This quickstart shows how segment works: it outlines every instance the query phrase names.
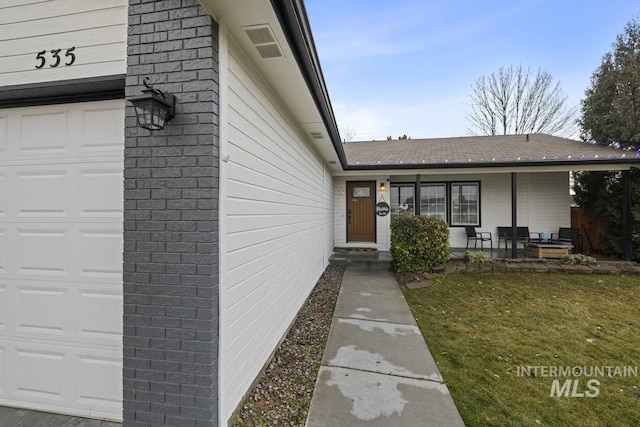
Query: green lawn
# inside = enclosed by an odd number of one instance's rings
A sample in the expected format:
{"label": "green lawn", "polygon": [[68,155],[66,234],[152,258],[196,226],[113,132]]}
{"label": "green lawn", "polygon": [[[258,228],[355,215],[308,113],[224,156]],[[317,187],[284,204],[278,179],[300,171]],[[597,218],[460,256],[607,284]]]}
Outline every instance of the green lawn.
{"label": "green lawn", "polygon": [[[571,275],[548,273],[468,272],[452,274],[431,280],[425,288],[405,291],[405,295],[418,321],[421,330],[467,426],[640,426],[640,286],[640,278],[636,276],[608,275]],[[626,376],[593,374],[568,376],[531,370],[530,375],[520,372],[523,366],[539,366],[548,369],[619,367],[631,367]],[[554,379],[560,389],[569,378],[571,389],[550,396]]]}

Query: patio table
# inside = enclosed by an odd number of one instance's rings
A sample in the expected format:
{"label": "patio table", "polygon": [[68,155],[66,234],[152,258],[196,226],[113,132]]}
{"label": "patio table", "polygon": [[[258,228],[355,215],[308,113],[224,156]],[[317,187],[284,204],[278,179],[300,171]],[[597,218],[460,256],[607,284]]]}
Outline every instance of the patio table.
{"label": "patio table", "polygon": [[524,253],[529,256],[533,256],[537,258],[561,258],[568,255],[573,246],[569,244],[549,243],[543,243],[529,242],[524,245]]}

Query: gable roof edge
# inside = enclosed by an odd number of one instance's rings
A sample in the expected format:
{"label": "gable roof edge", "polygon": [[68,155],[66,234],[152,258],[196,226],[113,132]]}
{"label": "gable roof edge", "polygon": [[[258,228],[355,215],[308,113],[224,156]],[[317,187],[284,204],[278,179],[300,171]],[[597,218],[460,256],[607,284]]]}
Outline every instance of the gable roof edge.
{"label": "gable roof edge", "polygon": [[329,97],[328,91],[323,76],[303,0],[271,0],[271,3],[296,60],[302,72],[305,81],[310,91],[324,123],[329,133],[330,138],[343,169],[347,168],[348,164]]}
{"label": "gable roof edge", "polygon": [[626,159],[613,159],[609,160],[597,160],[569,161],[559,160],[551,162],[534,162],[524,161],[516,163],[506,163],[502,162],[490,163],[445,163],[434,164],[424,163],[376,164],[357,164],[348,166],[344,171],[378,171],[401,170],[451,170],[474,169],[513,169],[521,168],[525,169],[542,167],[543,168],[551,166],[571,166],[566,170],[580,170],[580,166],[588,166],[588,167],[605,165],[616,166],[605,170],[626,170],[640,167],[638,164],[631,163]]}

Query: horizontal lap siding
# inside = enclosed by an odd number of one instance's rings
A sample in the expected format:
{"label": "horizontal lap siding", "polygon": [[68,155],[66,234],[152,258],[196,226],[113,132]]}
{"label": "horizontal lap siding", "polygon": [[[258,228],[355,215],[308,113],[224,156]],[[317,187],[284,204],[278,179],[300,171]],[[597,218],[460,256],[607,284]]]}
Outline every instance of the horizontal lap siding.
{"label": "horizontal lap siding", "polygon": [[[570,213],[568,173],[564,172],[546,172],[542,173],[517,173],[517,226],[527,226],[531,232],[557,232],[558,227],[565,226],[570,222]],[[493,233],[494,245],[497,245],[497,226],[511,226],[511,174],[488,174],[480,176],[481,186],[482,225],[477,231],[488,231]],[[466,243],[466,236],[462,228],[452,228],[452,247],[464,247]]]}
{"label": "horizontal lap siding", "polygon": [[[557,228],[570,221],[568,174],[563,172],[524,173],[517,173],[517,216],[518,226],[528,226],[531,233],[543,231],[557,232]],[[481,227],[477,227],[477,231],[492,232],[494,247],[498,245],[497,226],[511,226],[511,173],[506,174],[458,175],[444,175],[437,178],[429,177],[423,178],[422,182],[467,181],[479,180],[481,184]],[[451,247],[466,247],[466,235],[463,227],[450,227],[450,241]]]}
{"label": "horizontal lap siding", "polygon": [[225,314],[221,326],[222,411],[225,418],[235,409],[285,333],[326,266],[333,236],[331,196],[332,182],[317,155],[301,139],[301,132],[292,124],[283,108],[237,51],[232,46],[229,61],[229,100],[228,139],[225,143],[227,160],[222,166],[227,168],[225,181],[226,211],[222,216],[225,226],[225,267],[221,289],[221,310]]}
{"label": "horizontal lap siding", "polygon": [[[558,227],[568,227],[570,222],[569,186],[568,172],[525,173],[520,171],[517,175],[518,196],[517,219],[519,226],[528,226],[531,232],[557,232]],[[497,226],[511,226],[511,173],[500,174],[484,174],[476,175],[458,174],[431,176],[424,175],[421,179],[421,183],[438,182],[471,181],[481,181],[481,225],[476,231],[492,232],[494,246],[498,245]],[[346,198],[345,193],[346,183],[344,177],[336,180],[336,194],[335,225],[337,244],[339,246],[346,243]],[[378,250],[389,250],[388,235],[389,223],[378,217]],[[467,241],[464,227],[450,227],[450,247],[465,247]],[[415,176],[392,177],[391,182],[411,182],[415,180]],[[365,177],[352,180],[366,180],[371,177]]]}
{"label": "horizontal lap siding", "polygon": [[530,174],[529,193],[529,215],[530,230],[539,232],[544,231],[552,233],[557,233],[559,227],[571,227],[571,218],[569,186],[569,177],[567,172],[559,172],[557,173],[552,173]]}
{"label": "horizontal lap siding", "polygon": [[332,253],[333,249],[336,245],[335,226],[335,208],[336,200],[334,194],[334,180],[329,171],[325,171],[324,188],[324,196],[325,200],[324,207],[325,223],[324,227],[325,239],[324,250],[328,257]]}
{"label": "horizontal lap siding", "polygon": [[[335,246],[340,247],[374,247],[378,250],[383,251],[388,251],[390,246],[390,215],[384,216],[376,216],[376,242],[355,242],[351,243],[347,242],[347,226],[346,222],[347,204],[347,193],[346,195],[347,182],[362,181],[376,182],[376,203],[383,201],[389,203],[389,182],[387,182],[388,176],[382,175],[372,176],[340,177],[335,179],[334,197],[335,201],[334,215],[335,241]],[[385,183],[387,188],[383,194],[378,190],[381,183]]]}
{"label": "horizontal lap siding", "polygon": [[[53,1],[23,2],[9,1],[0,2],[0,81],[7,86],[91,77],[122,74],[126,73],[127,19],[127,0],[57,0]],[[61,63],[56,67],[50,67],[54,62],[51,49],[61,49],[60,55]],[[36,57],[36,53],[45,50],[46,65],[39,69],[34,68],[41,63]],[[70,57],[65,56],[66,50],[73,47],[76,59],[72,65],[66,67],[65,62],[70,62]]]}

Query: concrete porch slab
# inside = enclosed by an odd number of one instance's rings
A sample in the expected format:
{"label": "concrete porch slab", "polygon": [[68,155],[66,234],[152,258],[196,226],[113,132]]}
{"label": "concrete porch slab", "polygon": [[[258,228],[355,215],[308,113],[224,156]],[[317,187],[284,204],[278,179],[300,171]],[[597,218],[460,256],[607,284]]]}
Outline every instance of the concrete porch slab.
{"label": "concrete porch slab", "polygon": [[326,346],[322,364],[326,366],[350,368],[391,375],[442,382],[443,380],[422,336],[417,326],[347,318],[334,318],[331,327],[331,332]]}
{"label": "concrete porch slab", "polygon": [[335,367],[322,366],[319,375],[306,425],[308,427],[362,426],[371,427],[404,427],[413,426],[436,427],[463,427],[464,425],[446,386],[438,382],[382,374]]}

